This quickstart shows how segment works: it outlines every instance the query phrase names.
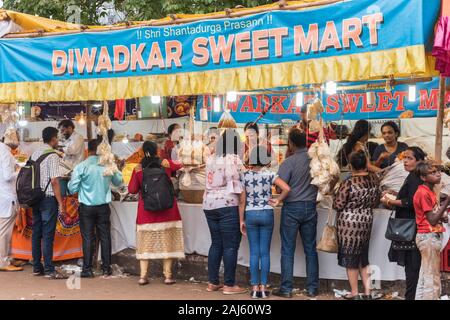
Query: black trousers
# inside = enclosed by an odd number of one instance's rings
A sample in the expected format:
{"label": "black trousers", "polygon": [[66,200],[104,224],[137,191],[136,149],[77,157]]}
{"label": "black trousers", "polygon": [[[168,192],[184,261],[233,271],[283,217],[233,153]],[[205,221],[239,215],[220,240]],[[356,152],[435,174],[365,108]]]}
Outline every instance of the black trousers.
{"label": "black trousers", "polygon": [[421,256],[420,251],[416,248],[417,249],[405,251],[405,267],[406,287],[405,300],[414,300],[415,298],[416,290],[418,282],[420,269],[421,265]]}
{"label": "black trousers", "polygon": [[95,247],[96,240],[96,236],[99,236],[101,247],[102,271],[109,271],[111,263],[111,236],[110,209],[109,204],[94,206],[88,206],[80,203],[79,209],[80,221],[80,229],[82,238],[83,254],[83,272],[92,271]]}

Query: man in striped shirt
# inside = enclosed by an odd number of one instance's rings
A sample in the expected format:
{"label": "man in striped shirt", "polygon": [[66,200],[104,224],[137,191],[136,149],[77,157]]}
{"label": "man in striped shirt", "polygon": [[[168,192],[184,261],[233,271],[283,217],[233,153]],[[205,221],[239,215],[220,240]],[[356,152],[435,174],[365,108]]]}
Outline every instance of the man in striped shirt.
{"label": "man in striped shirt", "polygon": [[[60,167],[60,163],[61,159],[55,149],[58,145],[58,130],[53,127],[46,127],[42,133],[44,145],[32,154],[31,159],[34,161],[38,160],[42,155],[49,154],[40,164],[40,187],[45,193],[45,198],[33,207],[32,247],[33,267],[33,275],[44,275],[49,278],[57,278],[58,276],[52,261],[53,257],[53,245],[58,213],[58,206],[61,213],[65,212],[58,178],[61,176]],[[41,261],[42,255],[44,258],[44,267]]]}

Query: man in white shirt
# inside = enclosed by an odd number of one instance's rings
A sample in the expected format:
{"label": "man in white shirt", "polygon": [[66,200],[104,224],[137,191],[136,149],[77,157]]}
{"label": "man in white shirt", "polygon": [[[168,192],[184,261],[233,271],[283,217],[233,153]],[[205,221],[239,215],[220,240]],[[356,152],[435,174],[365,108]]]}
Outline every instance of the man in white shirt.
{"label": "man in white shirt", "polygon": [[10,263],[10,254],[12,233],[17,213],[17,203],[15,185],[17,176],[16,167],[16,161],[11,152],[11,149],[13,141],[10,139],[5,139],[4,143],[0,143],[0,271],[20,271],[24,269],[20,267],[16,267]]}
{"label": "man in white shirt", "polygon": [[58,125],[60,132],[64,138],[63,146],[61,150],[64,154],[63,161],[67,164],[72,168],[83,161],[85,157],[85,145],[83,136],[76,132],[74,123],[70,120],[66,119],[61,121]]}

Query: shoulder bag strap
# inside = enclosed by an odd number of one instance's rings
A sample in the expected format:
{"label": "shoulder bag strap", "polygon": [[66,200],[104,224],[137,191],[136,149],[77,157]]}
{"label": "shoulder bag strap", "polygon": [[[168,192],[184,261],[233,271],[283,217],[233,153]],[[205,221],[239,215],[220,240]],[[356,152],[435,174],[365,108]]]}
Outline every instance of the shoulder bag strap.
{"label": "shoulder bag strap", "polygon": [[[38,187],[40,185],[40,166],[43,161],[50,155],[55,153],[54,151],[50,151],[46,150],[36,161],[36,167],[38,167],[39,168],[35,173],[35,183],[34,187]],[[50,184],[51,180],[50,178],[44,190],[44,192],[46,192]]]}
{"label": "shoulder bag strap", "polygon": [[[332,207],[333,203],[333,197],[331,196],[327,196],[331,201],[328,213],[327,221],[327,225],[336,227],[337,223],[337,214],[334,214]],[[333,218],[334,215],[334,220]]]}
{"label": "shoulder bag strap", "polygon": [[393,218],[396,211],[394,208],[391,212],[390,217],[391,218]]}

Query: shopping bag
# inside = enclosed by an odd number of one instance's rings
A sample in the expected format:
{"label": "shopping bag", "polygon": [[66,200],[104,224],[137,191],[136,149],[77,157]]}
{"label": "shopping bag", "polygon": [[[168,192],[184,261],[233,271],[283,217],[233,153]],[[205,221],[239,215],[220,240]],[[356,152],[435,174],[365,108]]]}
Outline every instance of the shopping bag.
{"label": "shopping bag", "polygon": [[338,251],[337,230],[336,225],[336,221],[333,221],[333,212],[331,208],[329,208],[328,218],[320,240],[317,246],[317,250],[330,253],[337,253]]}

